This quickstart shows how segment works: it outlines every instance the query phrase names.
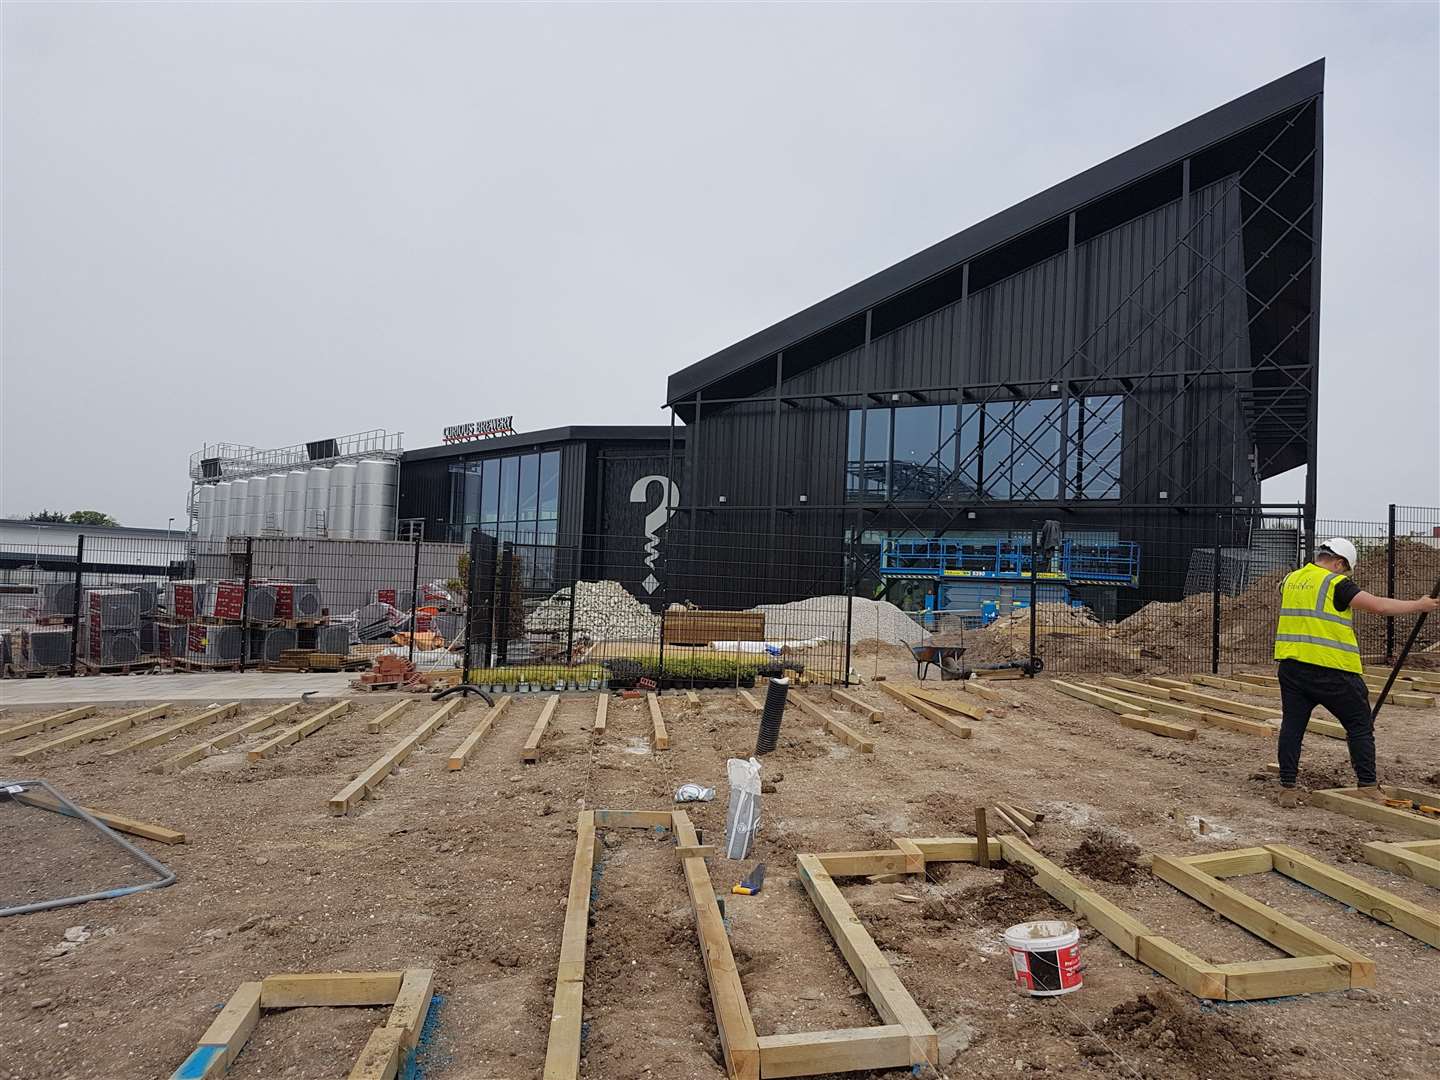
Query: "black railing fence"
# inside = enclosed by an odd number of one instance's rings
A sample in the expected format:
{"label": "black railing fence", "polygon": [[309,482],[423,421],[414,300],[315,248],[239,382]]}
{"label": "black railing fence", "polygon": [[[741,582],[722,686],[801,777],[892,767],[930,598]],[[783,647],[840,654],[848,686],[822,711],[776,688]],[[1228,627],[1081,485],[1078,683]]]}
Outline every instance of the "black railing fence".
{"label": "black railing fence", "polygon": [[[143,671],[364,670],[382,655],[401,656],[421,670],[457,669],[479,685],[505,690],[742,687],[771,674],[838,683],[879,673],[879,657],[908,662],[910,646],[963,645],[965,667],[1040,657],[1047,671],[1216,672],[1269,661],[1281,579],[1329,536],[1347,536],[1359,549],[1355,581],[1371,593],[1409,598],[1429,592],[1440,573],[1440,508],[1394,506],[1385,523],[1323,520],[1310,529],[1294,509],[1134,514],[1110,530],[1035,519],[1026,530],[930,536],[871,532],[834,538],[673,531],[663,539],[592,534],[545,545],[504,543],[476,529],[465,544],[247,536],[220,542],[102,535],[10,541],[0,545],[0,643],[6,677]],[[1397,654],[1412,621],[1358,615],[1355,621],[1364,654],[1378,664]],[[1431,620],[1414,648],[1419,664],[1440,648],[1440,623]]]}

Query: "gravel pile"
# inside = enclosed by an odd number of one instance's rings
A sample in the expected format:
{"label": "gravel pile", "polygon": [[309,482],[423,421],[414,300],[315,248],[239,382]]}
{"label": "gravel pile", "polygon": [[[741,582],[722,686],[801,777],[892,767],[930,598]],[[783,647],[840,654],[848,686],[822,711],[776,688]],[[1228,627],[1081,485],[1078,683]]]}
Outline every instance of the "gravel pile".
{"label": "gravel pile", "polygon": [[[616,581],[587,582],[581,581],[576,584],[574,628],[577,638],[587,638],[591,641],[612,640],[659,640],[659,617]],[[542,602],[525,617],[526,631],[564,633],[569,626],[571,597],[567,588],[556,592]]]}
{"label": "gravel pile", "polygon": [[[781,605],[761,605],[752,609],[766,614],[766,639],[798,639],[809,638],[844,639],[850,598],[842,595],[816,597]],[[911,645],[924,643],[928,633],[899,608],[888,602],[855,597],[850,630],[854,641],[875,640],[894,645]]]}

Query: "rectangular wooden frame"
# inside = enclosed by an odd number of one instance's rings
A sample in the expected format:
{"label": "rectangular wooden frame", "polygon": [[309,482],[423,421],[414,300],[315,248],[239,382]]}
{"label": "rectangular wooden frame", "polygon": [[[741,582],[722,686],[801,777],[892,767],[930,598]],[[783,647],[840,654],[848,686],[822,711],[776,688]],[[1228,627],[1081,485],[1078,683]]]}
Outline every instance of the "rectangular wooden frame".
{"label": "rectangular wooden frame", "polygon": [[241,984],[200,1039],[197,1047],[171,1076],[171,1080],[215,1080],[227,1073],[259,1023],[264,1009],[306,1007],[393,1006],[384,1024],[374,1030],[349,1073],[350,1080],[393,1080],[410,1052],[416,1047],[433,996],[433,969],[414,968],[401,971],[350,973],[278,974]]}
{"label": "rectangular wooden frame", "polygon": [[463,696],[449,699],[407,736],[395,744],[376,761],[330,799],[328,805],[330,814],[343,817],[373,792],[399,764],[405,761],[416,748],[425,742],[456,712],[467,702]]}
{"label": "rectangular wooden frame", "polygon": [[[1310,792],[1310,800],[1312,804],[1361,820],[1392,827],[1400,831],[1432,839],[1440,838],[1440,819],[1430,818],[1417,813],[1354,796],[1353,789],[1324,789]],[[1397,797],[1414,799],[1417,794],[1429,805],[1440,805],[1440,794],[1423,792],[1411,792],[1406,789],[1397,789],[1381,784],[1382,792],[1395,792]]]}
{"label": "rectangular wooden frame", "polygon": [[1440,888],[1440,840],[1433,839],[1398,842],[1369,842],[1363,847],[1365,858],[1370,864],[1410,878],[1435,888]]}

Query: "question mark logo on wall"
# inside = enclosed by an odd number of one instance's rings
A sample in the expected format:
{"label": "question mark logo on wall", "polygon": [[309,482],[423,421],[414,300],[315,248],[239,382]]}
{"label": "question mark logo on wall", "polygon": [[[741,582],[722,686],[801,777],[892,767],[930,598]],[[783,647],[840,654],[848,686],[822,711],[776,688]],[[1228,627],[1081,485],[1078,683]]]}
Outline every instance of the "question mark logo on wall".
{"label": "question mark logo on wall", "polygon": [[658,505],[647,513],[644,523],[644,530],[647,537],[645,564],[651,571],[641,583],[651,595],[661,584],[653,572],[659,549],[659,531],[665,528],[679,500],[679,487],[666,476],[657,474],[643,477],[632,486],[630,497],[631,503],[644,503],[648,501],[651,484],[660,484],[661,498]]}

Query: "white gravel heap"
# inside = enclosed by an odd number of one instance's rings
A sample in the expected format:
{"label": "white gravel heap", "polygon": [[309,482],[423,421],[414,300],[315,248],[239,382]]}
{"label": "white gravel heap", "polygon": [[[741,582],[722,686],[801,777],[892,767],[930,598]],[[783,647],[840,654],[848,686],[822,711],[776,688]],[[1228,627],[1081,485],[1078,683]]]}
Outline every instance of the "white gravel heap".
{"label": "white gravel heap", "polygon": [[[811,638],[844,639],[850,598],[842,595],[816,597],[781,605],[761,605],[751,609],[766,614],[766,639],[787,638]],[[901,609],[887,601],[877,601],[855,596],[851,618],[852,641],[877,639],[888,644],[910,645],[923,643],[927,635],[924,628],[907,616]]]}
{"label": "white gravel heap", "polygon": [[[576,584],[574,633],[591,641],[612,640],[658,640],[660,623],[657,615],[616,581],[582,582]],[[569,626],[570,610],[570,589],[556,591],[526,616],[525,625],[527,631],[564,633]]]}

